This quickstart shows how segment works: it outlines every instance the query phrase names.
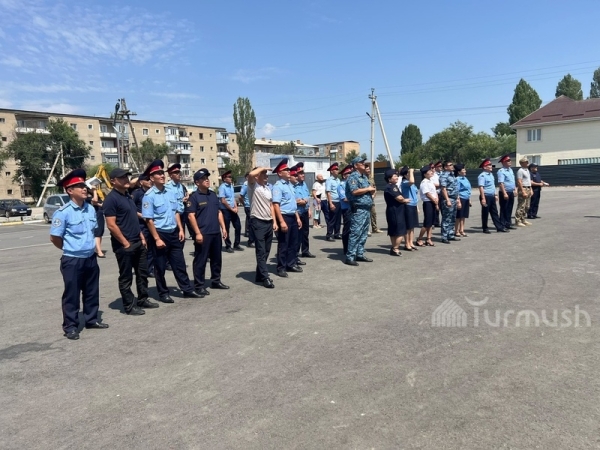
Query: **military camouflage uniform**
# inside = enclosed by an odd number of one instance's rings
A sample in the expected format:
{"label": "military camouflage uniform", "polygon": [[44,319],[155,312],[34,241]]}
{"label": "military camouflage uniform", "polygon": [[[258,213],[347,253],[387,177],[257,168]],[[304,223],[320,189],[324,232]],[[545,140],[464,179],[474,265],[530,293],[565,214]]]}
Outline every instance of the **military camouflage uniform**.
{"label": "military camouflage uniform", "polygon": [[370,186],[369,180],[366,175],[361,175],[358,171],[352,172],[346,181],[346,196],[350,203],[352,214],[348,251],[346,255],[347,260],[354,261],[358,257],[364,256],[364,248],[368,235],[371,214],[370,213],[373,202],[371,193],[367,193],[357,196],[352,193],[356,190],[366,188]]}
{"label": "military camouflage uniform", "polygon": [[445,171],[439,176],[440,188],[446,188],[447,194],[452,206],[448,206],[446,201],[440,193],[440,201],[442,217],[441,228],[441,236],[443,240],[448,240],[454,238],[454,229],[456,218],[457,205],[459,188],[457,180],[452,171]]}

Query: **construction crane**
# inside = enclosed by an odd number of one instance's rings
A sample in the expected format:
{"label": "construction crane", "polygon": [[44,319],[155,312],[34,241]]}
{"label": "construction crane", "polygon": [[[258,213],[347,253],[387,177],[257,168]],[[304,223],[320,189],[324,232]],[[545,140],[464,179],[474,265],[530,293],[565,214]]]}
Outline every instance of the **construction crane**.
{"label": "construction crane", "polygon": [[101,183],[104,183],[107,189],[110,190],[113,188],[111,183],[108,174],[104,165],[99,165],[95,175],[91,179],[86,180],[86,184],[90,187],[94,185],[98,186],[97,190],[99,199],[104,202],[105,196],[109,193],[103,191],[101,187]]}

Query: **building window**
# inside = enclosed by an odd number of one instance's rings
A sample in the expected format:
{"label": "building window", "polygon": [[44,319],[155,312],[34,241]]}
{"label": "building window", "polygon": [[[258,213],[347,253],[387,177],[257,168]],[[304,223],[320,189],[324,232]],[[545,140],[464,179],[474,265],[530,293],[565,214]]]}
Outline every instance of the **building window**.
{"label": "building window", "polygon": [[191,162],[194,162],[194,158],[191,158]]}
{"label": "building window", "polygon": [[204,152],[204,147],[202,146],[200,146],[200,152]]}
{"label": "building window", "polygon": [[3,136],[2,137],[2,141],[5,142],[7,141],[7,137]]}
{"label": "building window", "polygon": [[90,158],[93,162],[95,159],[95,155],[91,155]]}
{"label": "building window", "polygon": [[235,143],[235,138],[232,138],[232,143]]}
{"label": "building window", "polygon": [[189,137],[193,136],[192,135],[192,132],[189,132]]}
{"label": "building window", "polygon": [[101,143],[101,147],[104,148],[115,148],[115,143],[112,141],[102,141]]}
{"label": "building window", "polygon": [[322,170],[323,168],[323,163],[322,161],[318,161],[317,164],[317,168],[318,170]]}
{"label": "building window", "polygon": [[531,130],[527,130],[527,140],[528,142],[541,141],[541,129],[535,129]]}
{"label": "building window", "polygon": [[70,124],[70,125],[72,129],[76,131],[77,129],[77,124],[73,123]]}
{"label": "building window", "polygon": [[201,158],[200,163],[202,164],[206,164],[206,162],[205,158]]}
{"label": "building window", "polygon": [[5,176],[10,176],[11,174],[11,172],[7,171],[6,173],[5,171]]}
{"label": "building window", "polygon": [[235,150],[234,148],[232,151],[232,152],[234,155],[236,151]]}
{"label": "building window", "polygon": [[32,195],[32,191],[27,189],[24,190],[24,195],[27,196],[27,197]]}
{"label": "building window", "polygon": [[199,139],[202,140],[203,140],[203,133],[199,133]]}
{"label": "building window", "polygon": [[94,145],[94,141],[89,141],[89,145],[92,146]]}
{"label": "building window", "polygon": [[88,124],[88,129],[91,130],[93,129],[93,124]]}
{"label": "building window", "polygon": [[8,189],[7,192],[8,195],[12,195],[13,191],[12,189]]}
{"label": "building window", "polygon": [[160,130],[159,129],[155,129],[155,134],[160,134]]}
{"label": "building window", "polygon": [[0,118],[0,123],[5,123],[5,118]]}
{"label": "building window", "polygon": [[100,125],[100,131],[101,133],[105,133],[108,132],[108,128],[107,125]]}
{"label": "building window", "polygon": [[142,135],[147,136],[149,135],[149,129],[145,128],[143,128],[142,131]]}

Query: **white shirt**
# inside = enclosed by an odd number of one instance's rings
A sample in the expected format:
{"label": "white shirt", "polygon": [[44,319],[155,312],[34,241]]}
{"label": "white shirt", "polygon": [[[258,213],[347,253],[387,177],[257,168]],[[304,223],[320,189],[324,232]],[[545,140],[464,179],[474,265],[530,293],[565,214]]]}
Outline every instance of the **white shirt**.
{"label": "white shirt", "polygon": [[[437,186],[439,186],[439,176],[438,172],[435,172],[434,170],[434,172],[430,179],[433,184]],[[437,188],[435,192],[440,193],[440,188]]]}
{"label": "white shirt", "polygon": [[325,182],[321,183],[317,181],[313,184],[312,189],[312,191],[316,191],[315,193],[317,197],[318,198],[325,199],[324,197],[320,197],[318,196],[323,196],[324,193],[325,195]]}
{"label": "white shirt", "polygon": [[423,179],[420,184],[419,190],[419,194],[420,198],[423,202],[430,202],[431,200],[427,197],[427,193],[431,194],[433,198],[438,198],[435,186],[431,179]]}
{"label": "white shirt", "polygon": [[525,168],[520,168],[517,173],[517,178],[522,181],[522,186],[525,187],[531,187],[531,178],[530,174],[529,169]]}

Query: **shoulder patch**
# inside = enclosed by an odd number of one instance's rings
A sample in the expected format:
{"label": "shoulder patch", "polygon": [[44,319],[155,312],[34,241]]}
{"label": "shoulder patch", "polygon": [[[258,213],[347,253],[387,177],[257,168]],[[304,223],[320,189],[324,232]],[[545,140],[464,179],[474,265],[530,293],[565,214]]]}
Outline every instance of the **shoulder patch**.
{"label": "shoulder patch", "polygon": [[54,220],[53,218],[52,226],[55,227],[60,227],[62,223],[62,222],[59,218],[55,218]]}
{"label": "shoulder patch", "polygon": [[143,204],[143,208],[146,209],[149,207],[149,202],[144,202]]}
{"label": "shoulder patch", "polygon": [[191,201],[187,201],[189,202],[186,202],[186,206],[189,207],[193,206],[192,205]]}

